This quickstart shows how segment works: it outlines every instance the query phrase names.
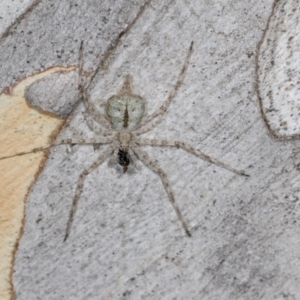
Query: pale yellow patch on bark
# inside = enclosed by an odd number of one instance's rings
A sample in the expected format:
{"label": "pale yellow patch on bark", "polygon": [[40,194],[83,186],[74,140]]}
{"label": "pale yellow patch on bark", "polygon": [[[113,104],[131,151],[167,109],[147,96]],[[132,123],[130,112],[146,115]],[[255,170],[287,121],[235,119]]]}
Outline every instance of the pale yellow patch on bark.
{"label": "pale yellow patch on bark", "polygon": [[[46,152],[40,152],[9,158],[4,160],[0,160],[0,300],[13,299],[12,275],[14,256],[18,241],[22,232],[24,213],[25,200],[31,186],[34,182],[46,158]],[[49,145],[63,124],[64,120],[38,111],[28,106],[25,101],[24,95],[26,87],[36,80],[58,70],[70,70],[74,68],[59,68],[57,67],[27,78],[18,83],[12,90],[10,95],[0,94],[0,157],[12,155],[18,152],[32,149],[37,147]]]}

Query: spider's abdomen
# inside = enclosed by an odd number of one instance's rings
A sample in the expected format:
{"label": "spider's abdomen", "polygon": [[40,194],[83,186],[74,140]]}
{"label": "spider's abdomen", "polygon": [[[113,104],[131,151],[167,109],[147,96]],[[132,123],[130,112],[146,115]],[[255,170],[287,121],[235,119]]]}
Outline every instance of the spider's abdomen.
{"label": "spider's abdomen", "polygon": [[145,103],[144,99],[139,96],[128,93],[124,93],[119,95],[113,96],[108,100],[106,110],[113,127],[118,131],[125,129],[130,131],[136,128],[140,122],[145,110]]}
{"label": "spider's abdomen", "polygon": [[129,163],[130,165],[130,160],[128,152],[120,149],[118,152],[118,160],[119,166],[120,164],[123,168],[123,172],[124,174],[127,170],[128,168]]}

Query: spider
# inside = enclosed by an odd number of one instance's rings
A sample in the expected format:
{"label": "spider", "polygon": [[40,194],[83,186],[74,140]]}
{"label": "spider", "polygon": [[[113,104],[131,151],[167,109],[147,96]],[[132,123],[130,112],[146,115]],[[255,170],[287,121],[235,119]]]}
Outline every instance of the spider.
{"label": "spider", "polygon": [[106,117],[95,109],[89,98],[81,78],[83,70],[82,63],[83,44],[81,41],[79,64],[79,77],[78,88],[82,96],[86,109],[83,114],[88,125],[95,133],[101,135],[99,138],[90,139],[86,138],[80,139],[64,139],[49,146],[34,149],[29,152],[22,152],[15,155],[21,155],[39,151],[43,151],[54,146],[58,146],[64,144],[109,144],[108,149],[101,153],[97,159],[80,174],[72,204],[67,225],[64,241],[68,238],[73,220],[86,176],[100,165],[108,156],[113,155],[117,158],[117,162],[123,169],[124,174],[130,164],[136,165],[136,159],[139,159],[155,173],[159,176],[165,189],[169,199],[185,232],[187,236],[192,236],[179,208],[177,204],[166,173],[156,164],[140,146],[145,145],[174,147],[183,149],[209,162],[217,165],[239,175],[249,176],[242,171],[239,171],[219,161],[196,149],[192,146],[180,141],[173,141],[141,138],[138,136],[153,129],[157,124],[161,122],[171,102],[182,83],[193,51],[193,42],[191,42],[189,49],[182,68],[175,84],[172,88],[167,98],[157,110],[149,115],[145,116],[145,109],[146,101],[141,97],[133,93],[131,85],[132,80],[130,75],[125,76],[123,85],[118,94],[109,98],[106,104]]}

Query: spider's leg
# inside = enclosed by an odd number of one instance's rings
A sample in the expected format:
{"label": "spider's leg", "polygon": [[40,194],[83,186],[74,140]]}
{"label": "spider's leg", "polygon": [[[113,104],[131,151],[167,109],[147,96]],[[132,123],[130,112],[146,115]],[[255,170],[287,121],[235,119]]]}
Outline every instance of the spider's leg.
{"label": "spider's leg", "polygon": [[114,132],[105,129],[99,126],[94,120],[87,112],[83,112],[83,115],[88,125],[94,132],[102,135],[105,136],[111,135]]}
{"label": "spider's leg", "polygon": [[102,67],[103,69],[107,68],[109,63],[110,63],[110,58],[111,56],[121,43],[123,39],[128,33],[131,29],[141,17],[144,12],[145,12],[146,8],[150,5],[152,0],[147,0],[140,8],[135,15],[132,20],[129,20],[129,22],[125,28],[121,31],[111,43],[104,53],[102,54],[101,55],[101,60],[99,64],[91,77],[90,83],[93,81],[96,75]]}
{"label": "spider's leg", "polygon": [[82,145],[87,144],[108,144],[113,142],[115,138],[111,137],[98,137],[96,138],[69,138],[63,139],[57,142],[55,142],[54,146],[57,146],[65,144],[69,144],[73,145],[78,144]]}
{"label": "spider's leg", "polygon": [[137,159],[136,155],[130,147],[128,150],[128,152],[130,157],[133,163],[133,164],[137,170],[140,170],[140,167],[137,161]]}
{"label": "spider's leg", "polygon": [[[180,73],[176,83],[173,87],[169,94],[167,98],[160,107],[160,108],[153,113],[147,116],[142,120],[141,124],[141,128],[136,131],[136,134],[140,134],[149,131],[161,121],[169,106],[177,91],[181,85],[184,79],[189,62],[192,53],[193,47],[193,42],[191,42],[186,59]],[[149,125],[145,128],[144,129],[143,125],[151,121],[154,117],[158,117],[158,121],[157,119],[153,124]]]}
{"label": "spider's leg", "polygon": [[166,173],[153,162],[145,151],[144,151],[137,145],[132,147],[132,149],[136,154],[141,161],[146,165],[161,178],[163,184],[166,191],[168,195],[168,197],[173,207],[174,208],[178,218],[182,224],[183,228],[188,236],[192,236],[188,229],[188,227],[184,219],[176,202],[175,203],[175,198],[168,179]]}
{"label": "spider's leg", "polygon": [[8,159],[8,158],[25,155],[27,154],[45,151],[53,147],[58,147],[56,146],[71,144],[71,145],[76,144],[82,144],[80,145],[87,144],[105,144],[112,143],[114,139],[113,137],[104,137],[102,138],[82,138],[78,139],[74,138],[67,139],[63,139],[54,143],[51,145],[39,147],[26,151],[20,152],[10,155],[2,157],[0,157],[0,160]]}
{"label": "spider's leg", "polygon": [[110,146],[105,152],[101,154],[95,162],[94,162],[80,174],[78,181],[74,198],[72,204],[71,210],[70,212],[65,235],[64,242],[68,238],[70,231],[73,219],[75,213],[77,208],[77,204],[83,188],[84,181],[87,175],[91,172],[97,167],[114,151],[114,146]]}
{"label": "spider's leg", "polygon": [[140,145],[164,146],[169,146],[174,147],[181,148],[211,163],[228,170],[239,175],[248,176],[244,171],[240,171],[235,169],[228,165],[216,159],[211,157],[204,153],[196,149],[190,145],[183,142],[177,141],[170,141],[162,140],[162,141],[150,139],[144,139],[138,138],[140,139],[136,139],[136,143]]}
{"label": "spider's leg", "polygon": [[159,117],[154,120],[154,121],[143,125],[139,128],[138,129],[133,131],[134,134],[139,135],[147,132],[153,129],[156,125],[160,123],[162,119],[163,118]]}
{"label": "spider's leg", "polygon": [[79,64],[78,73],[79,71],[78,80],[78,88],[83,98],[86,108],[97,122],[102,125],[108,129],[111,129],[111,125],[107,119],[101,113],[97,111],[89,99],[83,81],[83,42],[81,42],[79,54]]}

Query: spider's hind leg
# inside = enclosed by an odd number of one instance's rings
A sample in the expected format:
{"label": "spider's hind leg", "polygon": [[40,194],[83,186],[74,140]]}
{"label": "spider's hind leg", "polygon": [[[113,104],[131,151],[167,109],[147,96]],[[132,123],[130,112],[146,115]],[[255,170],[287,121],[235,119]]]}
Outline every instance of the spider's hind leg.
{"label": "spider's hind leg", "polygon": [[165,147],[168,146],[173,147],[180,148],[197,156],[204,160],[209,162],[229,171],[241,176],[244,176],[249,177],[248,173],[247,175],[242,169],[241,171],[234,168],[212,157],[208,155],[188,144],[180,141],[171,141],[163,140],[161,141],[153,139],[142,139],[140,138],[135,141],[139,145],[148,145]]}
{"label": "spider's hind leg", "polygon": [[179,208],[176,202],[175,203],[175,198],[172,190],[167,176],[166,173],[153,162],[145,151],[143,151],[137,144],[133,149],[133,150],[136,154],[140,160],[142,160],[145,164],[147,166],[155,173],[160,177],[166,191],[169,199],[176,213],[178,218],[181,223],[183,228],[185,231],[186,235],[190,237],[191,235],[186,222],[183,217]]}
{"label": "spider's hind leg", "polygon": [[132,149],[130,148],[129,147],[128,151],[130,159],[132,163],[137,170],[140,170],[140,166],[138,162],[138,160],[136,155]]}
{"label": "spider's hind leg", "polygon": [[105,152],[100,155],[96,161],[95,161],[87,168],[80,174],[78,181],[74,198],[72,204],[71,210],[70,212],[65,236],[64,241],[66,241],[70,233],[70,231],[73,220],[77,207],[78,201],[83,189],[83,186],[86,176],[96,168],[112,153],[114,149],[111,145]]}

